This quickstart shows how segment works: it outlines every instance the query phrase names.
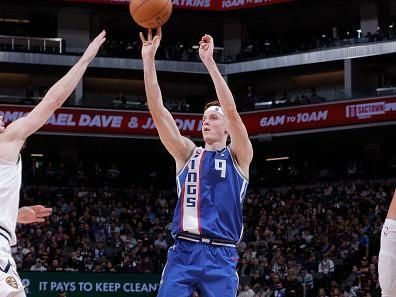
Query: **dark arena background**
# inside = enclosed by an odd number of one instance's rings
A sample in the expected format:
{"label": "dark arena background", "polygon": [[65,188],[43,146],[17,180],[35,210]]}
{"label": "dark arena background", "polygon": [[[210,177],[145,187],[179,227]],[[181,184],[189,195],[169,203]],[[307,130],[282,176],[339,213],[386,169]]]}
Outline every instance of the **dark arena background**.
{"label": "dark arena background", "polygon": [[[250,186],[244,202],[244,234],[238,246],[239,297],[381,297],[377,267],[381,230],[396,183],[396,1],[390,0],[173,0],[173,13],[168,23],[163,26],[163,38],[157,54],[157,72],[166,107],[171,111],[181,132],[202,144],[201,121],[204,104],[216,97],[213,84],[198,55],[198,42],[204,33],[214,36],[216,62],[232,91],[253,143],[254,157],[250,172]],[[42,1],[2,0],[0,4],[0,112],[7,124],[22,116],[41,100],[50,86],[65,74],[81,55],[91,39],[103,29],[107,31],[107,41],[64,106],[56,112],[42,129],[28,140],[22,152],[23,178],[20,205],[42,204],[53,208],[53,213],[44,224],[17,225],[18,242],[12,251],[28,297],[156,296],[169,247],[173,244],[170,228],[176,200],[174,161],[160,142],[147,109],[140,51],[139,27],[130,18],[127,0],[63,0]]]}

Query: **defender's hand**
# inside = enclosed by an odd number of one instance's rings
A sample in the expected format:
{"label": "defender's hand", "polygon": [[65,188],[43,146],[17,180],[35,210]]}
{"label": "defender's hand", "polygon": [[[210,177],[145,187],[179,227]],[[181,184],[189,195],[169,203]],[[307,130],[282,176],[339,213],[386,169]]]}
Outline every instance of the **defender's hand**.
{"label": "defender's hand", "polygon": [[89,63],[94,59],[98,52],[101,46],[106,40],[105,35],[106,37],[106,31],[103,30],[89,45],[85,51],[82,58],[85,62]]}
{"label": "defender's hand", "polygon": [[52,208],[47,208],[41,205],[36,205],[32,206],[26,206],[19,209],[18,213],[17,222],[20,223],[24,224],[33,223],[40,223],[45,222],[45,218],[51,215],[52,211]]}

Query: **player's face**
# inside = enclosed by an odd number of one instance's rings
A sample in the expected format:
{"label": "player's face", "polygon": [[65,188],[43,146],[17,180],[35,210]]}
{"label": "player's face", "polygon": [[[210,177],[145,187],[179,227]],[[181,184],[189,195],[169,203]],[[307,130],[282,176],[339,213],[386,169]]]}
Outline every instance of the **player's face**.
{"label": "player's face", "polygon": [[3,133],[5,130],[5,124],[3,120],[3,116],[0,116],[0,133]]}
{"label": "player's face", "polygon": [[226,138],[226,129],[224,116],[221,115],[221,114],[214,111],[206,111],[204,114],[203,119],[202,132],[204,140],[207,143],[215,142],[216,141],[221,141],[225,136]]}

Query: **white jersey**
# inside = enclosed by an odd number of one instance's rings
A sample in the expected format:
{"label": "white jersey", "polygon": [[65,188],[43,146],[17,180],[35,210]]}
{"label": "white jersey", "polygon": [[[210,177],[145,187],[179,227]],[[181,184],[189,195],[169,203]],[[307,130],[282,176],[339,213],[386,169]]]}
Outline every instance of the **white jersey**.
{"label": "white jersey", "polygon": [[11,246],[16,245],[16,237],[15,232],[19,205],[22,174],[22,163],[20,155],[17,163],[0,160],[0,206],[1,210],[0,213],[0,236],[7,239]]}

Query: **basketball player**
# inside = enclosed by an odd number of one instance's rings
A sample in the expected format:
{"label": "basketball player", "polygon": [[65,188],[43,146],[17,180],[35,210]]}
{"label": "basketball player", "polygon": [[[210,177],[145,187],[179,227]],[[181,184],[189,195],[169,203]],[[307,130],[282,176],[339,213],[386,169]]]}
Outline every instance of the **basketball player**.
{"label": "basketball player", "polygon": [[0,117],[0,203],[2,210],[0,213],[0,297],[22,297],[26,296],[20,279],[16,271],[15,263],[11,255],[11,251],[10,247],[16,244],[16,240],[15,229],[17,221],[23,223],[38,222],[42,221],[48,212],[43,206],[36,206],[21,208],[18,212],[19,198],[19,194],[21,183],[21,171],[22,163],[20,155],[20,151],[26,139],[44,125],[50,117],[66,100],[75,88],[82,77],[88,65],[95,57],[100,47],[104,43],[106,34],[103,30],[93,41],[88,47],[80,60],[73,66],[69,72],[50,89],[42,100],[28,115],[13,122],[6,127],[2,117]]}
{"label": "basketball player", "polygon": [[[189,139],[181,135],[170,112],[164,106],[162,96],[157,80],[154,58],[161,39],[161,28],[158,28],[154,39],[149,29],[147,40],[141,32],[142,54],[144,69],[144,77],[148,106],[161,140],[165,147],[174,158],[176,163],[178,200],[173,219],[172,234],[177,242],[168,250],[168,261],[164,269],[158,297],[190,297],[197,288],[201,297],[236,297],[238,282],[236,267],[238,256],[236,245],[241,238],[243,224],[242,205],[248,183],[249,168],[253,155],[253,149],[246,129],[237,111],[233,96],[219,71],[213,58],[214,43],[211,36],[205,34],[200,41],[199,54],[214,83],[218,100],[207,104],[203,116],[202,132],[206,147],[198,147]],[[231,137],[231,144],[226,145],[227,137]]]}
{"label": "basketball player", "polygon": [[379,256],[378,270],[379,276],[379,280],[382,291],[382,297],[392,297],[396,296],[396,190],[389,208],[385,222],[382,229],[381,238],[381,244]]}

